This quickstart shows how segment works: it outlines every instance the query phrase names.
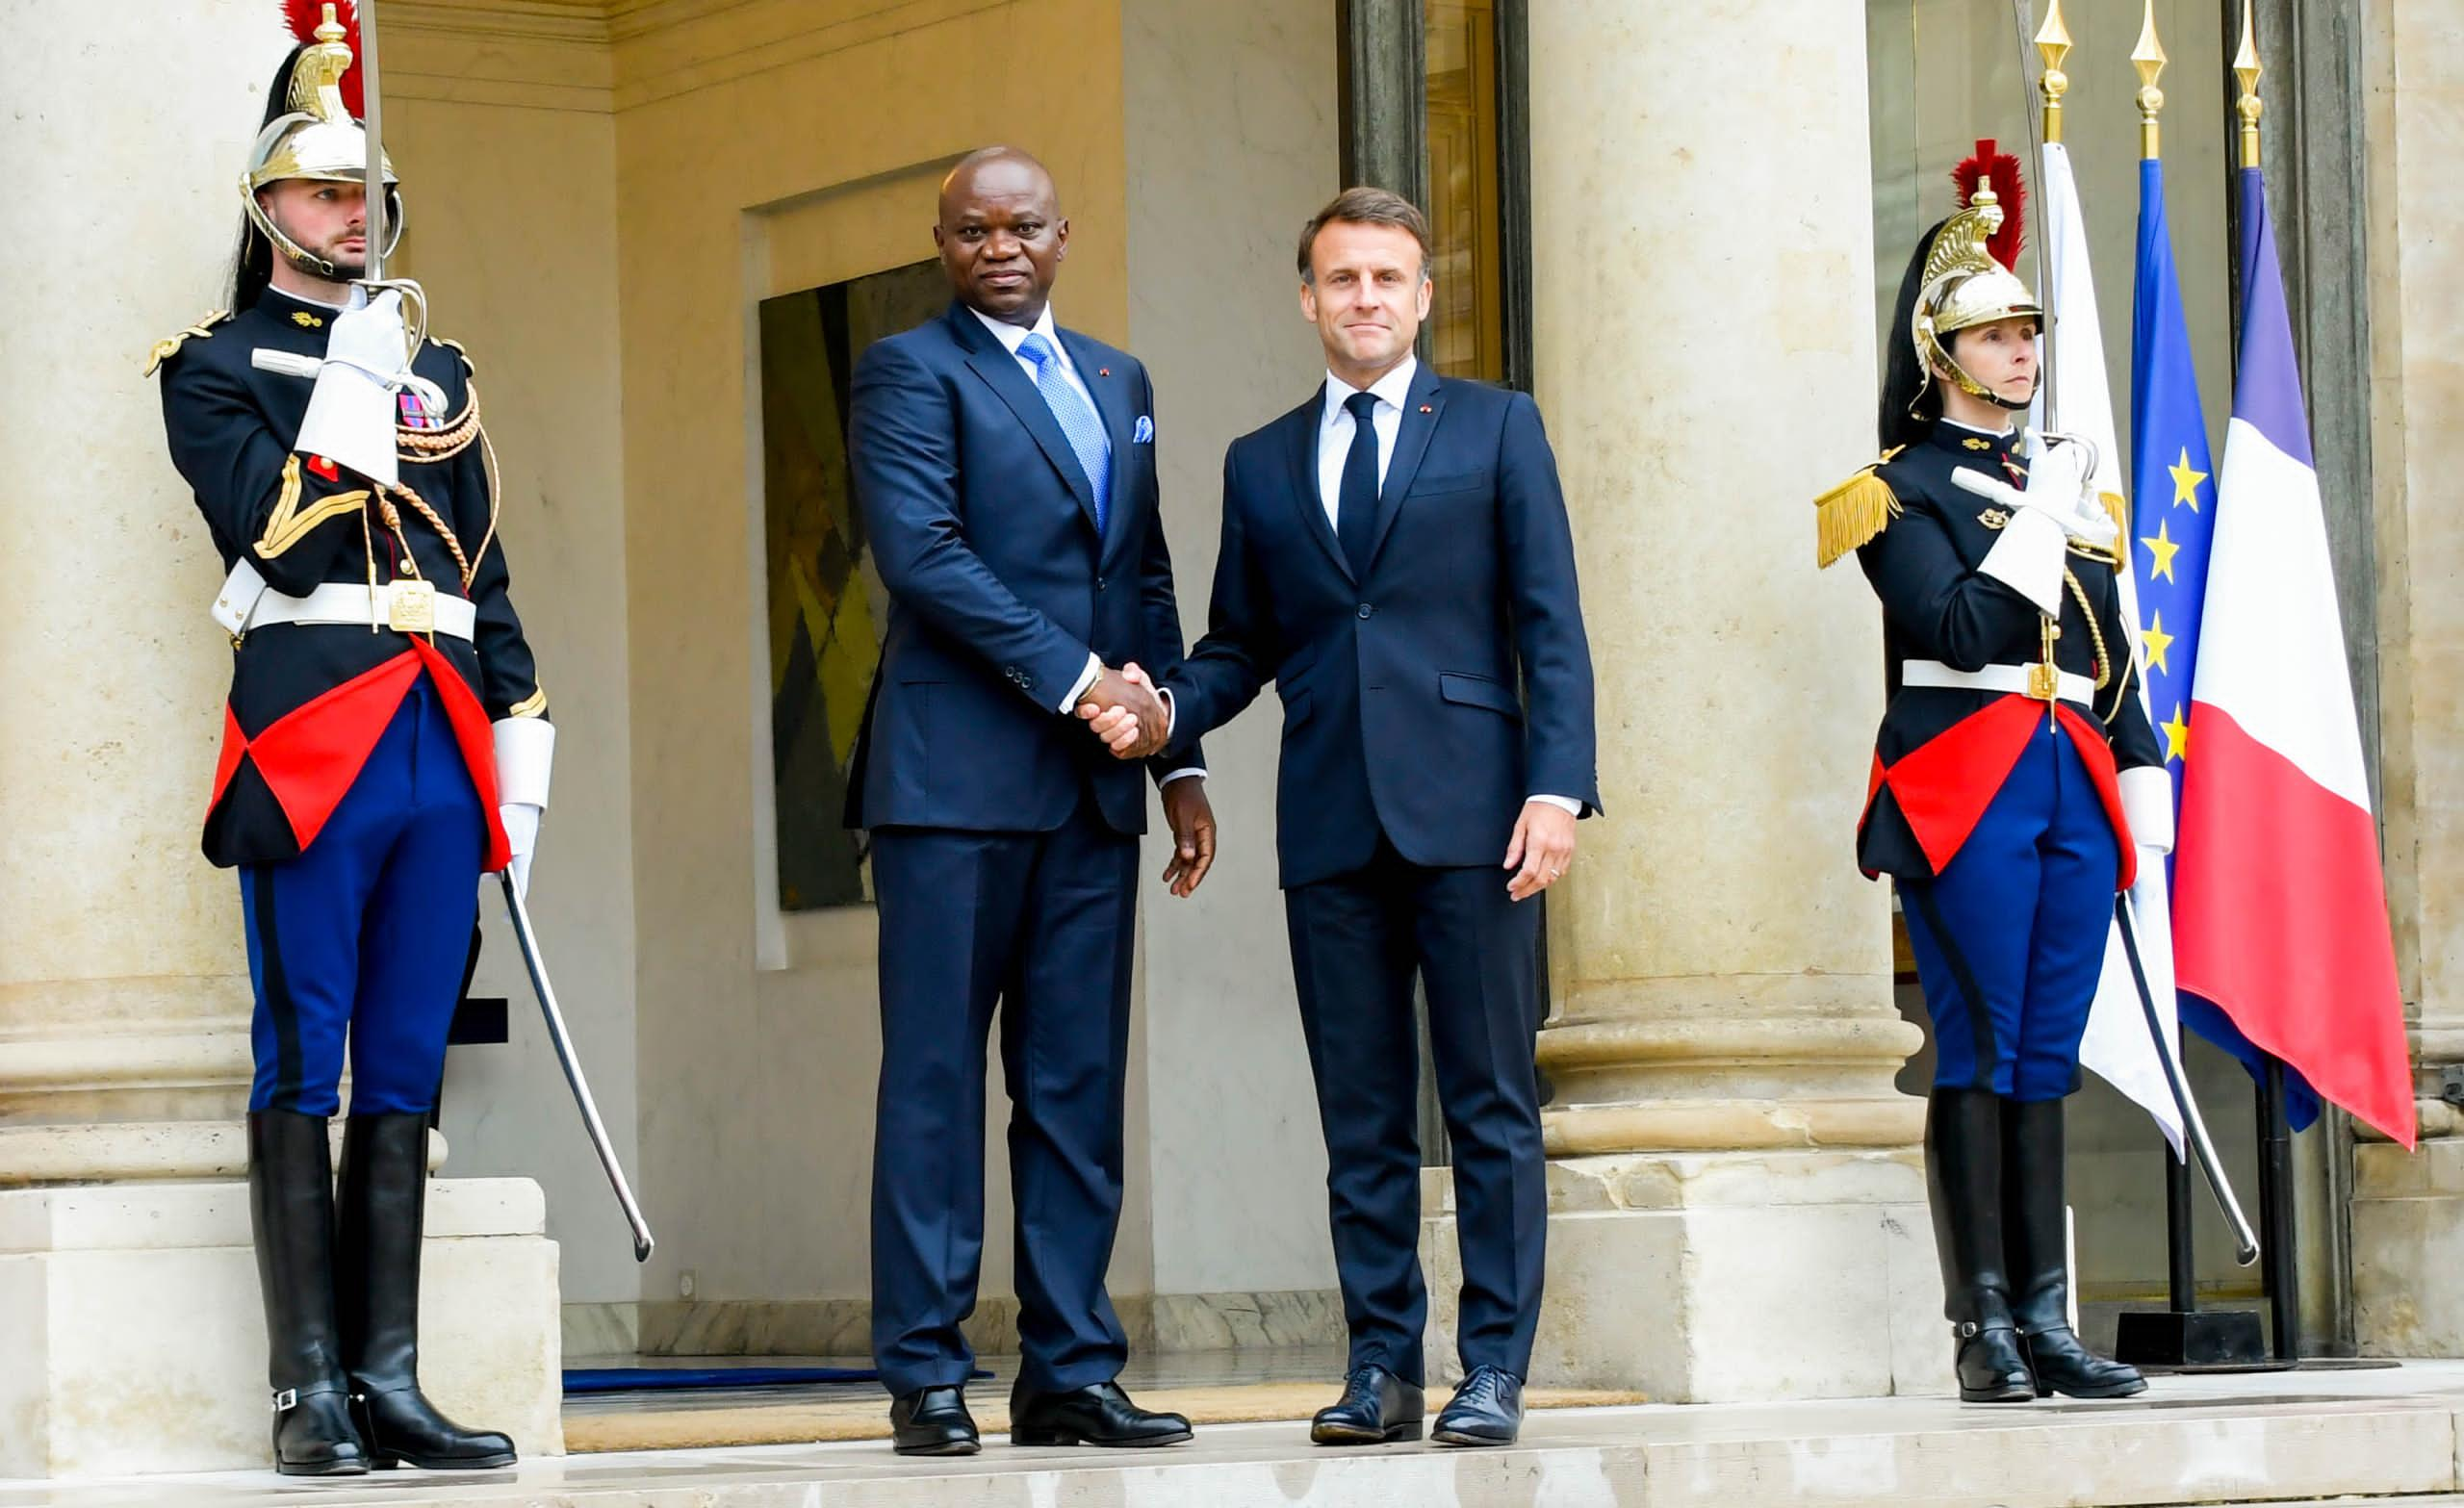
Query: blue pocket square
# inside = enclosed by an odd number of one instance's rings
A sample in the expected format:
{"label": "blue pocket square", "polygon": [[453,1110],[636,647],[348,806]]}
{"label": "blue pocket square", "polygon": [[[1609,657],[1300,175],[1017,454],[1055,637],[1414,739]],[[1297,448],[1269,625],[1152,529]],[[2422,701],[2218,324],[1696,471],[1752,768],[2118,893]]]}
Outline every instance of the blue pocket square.
{"label": "blue pocket square", "polygon": [[1137,419],[1134,428],[1133,442],[1140,444],[1151,443],[1154,438],[1155,429],[1151,416],[1142,415]]}

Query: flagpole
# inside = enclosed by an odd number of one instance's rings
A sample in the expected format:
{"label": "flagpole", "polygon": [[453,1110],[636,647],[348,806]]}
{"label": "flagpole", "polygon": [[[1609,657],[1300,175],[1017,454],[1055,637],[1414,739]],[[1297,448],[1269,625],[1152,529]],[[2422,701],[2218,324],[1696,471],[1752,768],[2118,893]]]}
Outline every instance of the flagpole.
{"label": "flagpole", "polygon": [[[2267,1233],[2264,1277],[2272,1331],[2272,1353],[2279,1362],[2297,1362],[2301,1352],[2296,1215],[2290,1124],[2286,1102],[2286,1070],[2281,1060],[2269,1053],[2258,1093],[2257,1125],[2260,1156],[2262,1221]],[[2257,46],[2253,0],[2243,0],[2240,42],[2231,66],[2240,90],[2236,102],[2240,168],[2255,172],[2262,167],[2260,122],[2265,109],[2258,89],[2264,69]]]}
{"label": "flagpole", "polygon": [[[2045,78],[2040,83],[2046,95],[2041,122],[2035,112],[2023,111],[2029,147],[2021,174],[2035,176],[2040,206],[2045,203],[2042,143],[2060,139],[2060,94],[2066,86],[2066,76],[2060,72],[2057,60],[2069,49],[2070,40],[2060,15],[2061,0],[2055,0],[2045,28],[2058,38],[2049,45],[2043,33],[2036,33],[2035,40],[2045,63]],[[2041,221],[2031,249],[2036,270],[2035,285],[2045,307],[2040,336],[2041,357],[2039,389],[2043,396],[2044,430],[2059,431],[2058,385],[2055,380],[2057,355],[2051,327],[2059,312],[2053,308],[2052,269],[2046,249],[2047,235]],[[2025,90],[2027,72],[2026,56],[2032,34],[2033,0],[2012,0],[2015,36],[2018,43],[2021,84]]]}
{"label": "flagpole", "polygon": [[[2165,1160],[2165,1189],[2168,1236],[2169,1307],[2173,1313],[2187,1316],[2197,1311],[2195,1262],[2194,1193],[2191,1170],[2185,1158],[2169,1157]],[[2141,116],[2141,151],[2143,162],[2161,159],[2161,131],[2159,117],[2166,99],[2158,82],[2169,61],[2157,33],[2153,0],[2144,0],[2143,31],[2131,56],[2141,86],[2134,99]]]}

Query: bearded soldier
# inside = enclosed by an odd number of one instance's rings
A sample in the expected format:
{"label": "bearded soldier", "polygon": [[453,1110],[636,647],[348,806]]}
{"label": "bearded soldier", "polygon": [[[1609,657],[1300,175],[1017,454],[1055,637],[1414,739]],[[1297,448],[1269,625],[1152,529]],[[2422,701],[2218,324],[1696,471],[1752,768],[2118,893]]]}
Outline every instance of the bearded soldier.
{"label": "bearded soldier", "polygon": [[[424,305],[415,287],[368,285],[367,136],[356,119],[354,44],[329,5],[277,74],[246,170],[232,306],[156,346],[168,445],[229,573],[213,611],[231,638],[234,671],[202,845],[215,865],[237,868],[254,1000],[248,1137],[252,1220],[268,1325],[275,1468],[287,1475],[354,1474],[373,1467],[490,1468],[515,1461],[508,1437],[461,1428],[421,1393],[415,1365],[427,1137],[475,919],[478,877],[509,866],[523,882],[547,798],[552,736],[497,535],[497,485],[470,365],[457,346],[424,340]],[[337,1193],[327,1148],[346,1050],[352,1088]],[[388,229],[401,225],[391,164],[381,173]]]}

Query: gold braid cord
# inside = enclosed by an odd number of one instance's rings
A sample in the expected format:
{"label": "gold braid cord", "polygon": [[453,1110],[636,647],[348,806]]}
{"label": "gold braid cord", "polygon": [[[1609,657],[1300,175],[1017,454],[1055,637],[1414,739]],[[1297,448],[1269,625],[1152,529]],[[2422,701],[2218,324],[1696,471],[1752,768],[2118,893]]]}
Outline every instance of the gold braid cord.
{"label": "gold braid cord", "polygon": [[[498,459],[481,422],[479,395],[475,380],[466,383],[467,400],[464,409],[441,429],[419,429],[397,424],[398,447],[405,461],[416,464],[436,464],[455,458],[475,442],[480,447],[489,498],[489,521],[476,553],[462,565],[466,591],[479,562],[483,561],[497,530],[501,490]],[[458,562],[464,558],[459,545],[424,502],[421,502],[414,500],[453,548]]]}
{"label": "gold braid cord", "polygon": [[[2113,683],[2113,662],[2094,611],[2082,584],[2072,571],[2065,567],[2065,577],[2072,596],[2080,607],[2092,640],[2095,666],[2094,688],[2100,692]],[[2116,696],[2112,709],[2101,714],[2101,721],[2110,725],[2118,714],[2135,671],[2135,660],[2125,660],[2119,693]]]}
{"label": "gold braid cord", "polygon": [[398,513],[393,505],[393,499],[398,498],[410,504],[435,530],[455,559],[464,590],[468,594],[475,569],[454,533],[429,504],[408,486],[398,486],[387,490],[388,495],[381,503],[381,510],[388,524],[401,540],[404,548],[406,567],[416,575],[417,568],[410,555],[407,538],[402,535]]}

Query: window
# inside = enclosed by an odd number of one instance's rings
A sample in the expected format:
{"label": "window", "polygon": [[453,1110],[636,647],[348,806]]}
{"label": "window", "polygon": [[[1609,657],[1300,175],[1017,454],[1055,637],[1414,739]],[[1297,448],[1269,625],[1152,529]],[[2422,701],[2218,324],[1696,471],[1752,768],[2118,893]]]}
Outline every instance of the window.
{"label": "window", "polygon": [[1428,324],[1428,357],[1442,375],[1501,382],[1505,380],[1501,267],[1502,247],[1498,20],[1493,0],[1425,0],[1424,90],[1434,298]]}

